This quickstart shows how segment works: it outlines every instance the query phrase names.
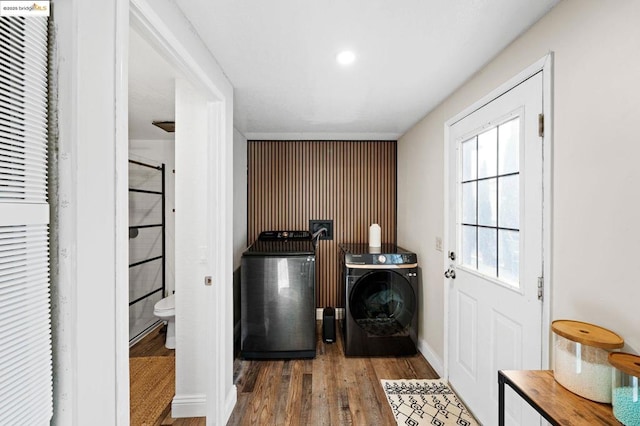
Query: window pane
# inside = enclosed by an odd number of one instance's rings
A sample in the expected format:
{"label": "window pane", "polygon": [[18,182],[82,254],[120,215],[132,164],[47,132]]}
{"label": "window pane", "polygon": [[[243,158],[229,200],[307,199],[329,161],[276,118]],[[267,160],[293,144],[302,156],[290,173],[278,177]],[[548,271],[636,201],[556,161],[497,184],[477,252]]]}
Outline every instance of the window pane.
{"label": "window pane", "polygon": [[511,176],[503,177],[499,178],[498,189],[499,200],[498,227],[519,229],[519,204],[520,200],[519,195],[519,175],[513,175]]}
{"label": "window pane", "polygon": [[477,182],[473,182],[462,184],[462,222],[468,224],[476,224],[476,190]]}
{"label": "window pane", "polygon": [[492,177],[497,175],[497,159],[498,155],[497,150],[497,128],[494,128],[484,133],[478,135],[478,178]]}
{"label": "window pane", "polygon": [[518,286],[519,282],[519,231],[498,230],[499,242],[499,251],[498,255],[499,261],[499,266],[498,277],[502,280],[512,284]]}
{"label": "window pane", "polygon": [[497,226],[497,179],[495,178],[479,181],[478,182],[478,224],[485,226]]}
{"label": "window pane", "polygon": [[518,117],[499,126],[499,160],[498,169],[500,174],[505,174],[519,172],[519,126],[520,118]]}
{"label": "window pane", "polygon": [[469,266],[473,268],[477,268],[476,255],[476,226],[462,226],[462,256],[461,261],[463,265]]}
{"label": "window pane", "polygon": [[477,145],[475,137],[462,143],[462,180],[465,181],[472,180],[477,178]]}
{"label": "window pane", "polygon": [[497,229],[478,228],[478,271],[487,275],[495,277],[497,276]]}

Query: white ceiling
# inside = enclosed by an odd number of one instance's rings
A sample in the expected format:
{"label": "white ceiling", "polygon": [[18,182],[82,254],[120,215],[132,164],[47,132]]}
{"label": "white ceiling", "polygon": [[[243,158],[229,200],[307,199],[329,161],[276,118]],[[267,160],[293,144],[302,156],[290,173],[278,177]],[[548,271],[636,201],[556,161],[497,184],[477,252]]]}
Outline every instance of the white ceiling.
{"label": "white ceiling", "polygon": [[[249,138],[325,138],[349,136],[386,139],[400,136],[482,67],[499,52],[551,9],[560,0],[329,0],[312,2],[307,0],[175,0],[217,60],[234,87],[234,126]],[[152,119],[164,119],[169,112],[162,102],[173,101],[166,94],[167,76],[161,77],[163,69],[144,54],[132,53],[130,63],[131,132]],[[344,49],[352,49],[357,57],[353,66],[345,67],[336,64],[335,55]],[[132,40],[132,52],[145,47]]]}
{"label": "white ceiling", "polygon": [[152,125],[152,121],[173,121],[175,117],[175,78],[179,75],[168,62],[164,59],[132,28],[130,32],[129,52],[129,138],[154,140],[163,139],[173,139],[175,135],[166,132]]}

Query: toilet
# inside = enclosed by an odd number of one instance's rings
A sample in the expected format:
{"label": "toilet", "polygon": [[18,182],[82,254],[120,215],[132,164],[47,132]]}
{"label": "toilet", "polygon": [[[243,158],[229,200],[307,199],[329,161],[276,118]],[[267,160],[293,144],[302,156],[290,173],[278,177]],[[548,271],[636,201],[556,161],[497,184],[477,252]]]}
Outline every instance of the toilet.
{"label": "toilet", "polygon": [[175,294],[174,294],[162,299],[155,304],[154,309],[154,315],[160,319],[167,322],[167,329],[166,334],[165,347],[169,349],[175,349]]}

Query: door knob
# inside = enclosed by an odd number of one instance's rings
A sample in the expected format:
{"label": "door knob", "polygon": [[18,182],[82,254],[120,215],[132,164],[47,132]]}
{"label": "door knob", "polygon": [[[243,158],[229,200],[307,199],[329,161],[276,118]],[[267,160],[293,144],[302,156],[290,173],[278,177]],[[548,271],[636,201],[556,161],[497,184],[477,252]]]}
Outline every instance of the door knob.
{"label": "door knob", "polygon": [[449,279],[455,279],[456,277],[455,269],[451,268],[444,272],[444,274],[445,278]]}

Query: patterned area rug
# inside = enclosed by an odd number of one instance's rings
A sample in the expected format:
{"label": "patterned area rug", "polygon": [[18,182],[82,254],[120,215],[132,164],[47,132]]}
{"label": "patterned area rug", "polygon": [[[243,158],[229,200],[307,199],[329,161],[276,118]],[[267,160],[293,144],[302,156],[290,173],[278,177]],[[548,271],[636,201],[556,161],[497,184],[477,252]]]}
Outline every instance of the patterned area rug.
{"label": "patterned area rug", "polygon": [[423,425],[446,426],[477,426],[478,424],[466,408],[444,381],[437,380],[380,380],[398,425],[419,426]]}

